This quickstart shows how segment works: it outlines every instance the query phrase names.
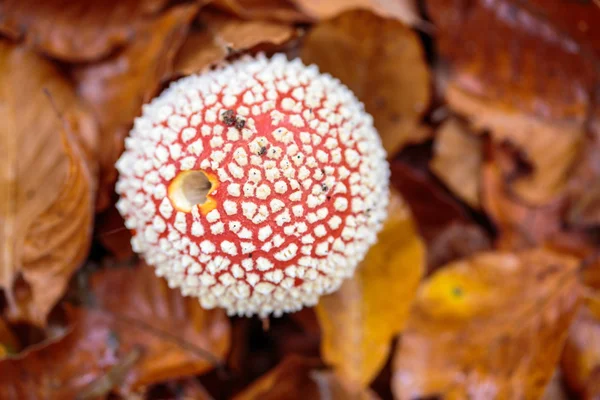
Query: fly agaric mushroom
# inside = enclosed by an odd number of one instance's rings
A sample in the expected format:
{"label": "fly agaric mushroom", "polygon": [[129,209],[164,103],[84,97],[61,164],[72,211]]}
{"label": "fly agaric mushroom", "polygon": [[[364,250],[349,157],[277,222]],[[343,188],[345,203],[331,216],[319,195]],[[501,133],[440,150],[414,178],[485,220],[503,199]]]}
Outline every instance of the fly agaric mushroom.
{"label": "fly agaric mushroom", "polygon": [[299,60],[289,61],[281,54],[268,59],[263,55],[242,58],[218,69],[178,80],[143,109],[125,143],[126,149],[117,164],[120,175],[116,189],[121,198],[116,205],[133,234],[132,246],[173,287],[179,287],[184,295],[197,296],[204,308],[223,307],[232,315],[278,315],[316,304],[320,295],[336,291],[345,277],[350,277],[376,238],[387,212],[389,171],[385,154],[371,117],[349,89],[327,74],[320,74],[316,65],[306,66]]}

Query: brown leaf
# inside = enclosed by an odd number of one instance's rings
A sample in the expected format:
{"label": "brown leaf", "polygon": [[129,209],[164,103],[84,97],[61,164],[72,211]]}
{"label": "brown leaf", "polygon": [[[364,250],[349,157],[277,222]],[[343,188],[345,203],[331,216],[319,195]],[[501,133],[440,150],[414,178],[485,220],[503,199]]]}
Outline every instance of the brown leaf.
{"label": "brown leaf", "polygon": [[117,54],[101,62],[87,66],[77,67],[72,71],[79,86],[78,90],[92,107],[101,123],[101,131],[102,137],[99,157],[101,166],[100,189],[97,208],[103,211],[110,203],[110,199],[117,174],[114,164],[122,151],[124,139],[132,125],[134,117],[140,114],[142,104],[150,100],[159,89],[161,81],[171,76],[173,60],[186,35],[190,23],[198,10],[198,4],[176,6],[170,9],[159,18],[145,22],[130,45]]}
{"label": "brown leaf", "polygon": [[244,19],[253,20],[257,20],[262,19],[267,20],[287,22],[310,22],[310,17],[302,12],[294,5],[292,0],[213,0],[212,4],[217,7]]}
{"label": "brown leaf", "polygon": [[97,215],[96,221],[95,238],[119,261],[124,261],[134,256],[134,253],[131,244],[132,233],[125,227],[123,218],[114,205]]}
{"label": "brown leaf", "polygon": [[447,90],[447,99],[454,109],[468,116],[475,129],[485,129],[491,131],[493,140],[497,143],[510,142],[524,151],[533,168],[533,172],[517,179],[512,184],[512,190],[525,201],[533,205],[544,205],[556,199],[564,190],[571,170],[578,155],[584,132],[583,125],[569,122],[562,122],[547,121],[526,115],[516,110],[508,110],[497,104],[487,102],[475,97],[460,89],[455,85],[450,85]]}
{"label": "brown leaf", "polygon": [[483,207],[498,228],[498,236],[496,242],[497,248],[507,250],[521,249],[542,244],[558,233],[561,229],[560,210],[562,206],[561,202],[557,200],[545,206],[529,206],[511,194],[510,189],[504,179],[497,160],[499,149],[493,149],[491,159],[484,164],[482,172],[482,203]]}
{"label": "brown leaf", "polygon": [[429,104],[431,96],[429,71],[424,58],[424,54],[420,41],[415,33],[398,21],[379,17],[367,11],[349,11],[334,19],[317,24],[308,34],[300,56],[308,64],[314,63],[324,72],[330,73],[348,86],[365,105],[366,110],[374,117],[375,126],[378,130],[386,150],[391,157],[406,144],[422,142],[430,133],[418,125]]}
{"label": "brown leaf", "polygon": [[[575,160],[582,139],[584,122],[588,114],[593,91],[598,84],[597,59],[566,32],[560,28],[562,13],[556,13],[554,20],[549,20],[535,8],[531,8],[529,2],[476,0],[466,3],[459,0],[431,0],[428,5],[431,16],[438,29],[438,42],[441,55],[450,65],[450,82],[447,92],[447,100],[454,109],[469,116],[477,128],[490,129],[496,141],[509,140],[525,151],[534,168],[533,173],[514,182],[514,188],[523,199],[537,205],[546,203],[562,192],[568,172]],[[590,2],[587,7],[590,23],[597,9]],[[575,5],[566,2],[551,2],[565,9]],[[577,30],[575,22],[569,31]]]}
{"label": "brown leaf", "polygon": [[410,26],[418,25],[422,23],[415,0],[330,0],[326,1],[316,0],[294,0],[298,7],[308,15],[316,19],[326,19],[334,17],[346,11],[357,9],[365,9],[371,11],[380,16],[396,19]]}
{"label": "brown leaf", "polygon": [[27,45],[35,47],[36,49],[53,57],[68,61],[85,61],[96,60],[108,54],[131,39],[139,25],[144,19],[156,14],[163,8],[168,0],[101,0],[82,2],[59,0],[50,0],[41,2],[36,0],[10,0],[0,3],[0,13],[3,17],[0,22],[0,32],[16,40],[24,39]]}
{"label": "brown leaf", "polygon": [[425,248],[413,225],[412,218],[407,206],[399,195],[394,192],[389,210],[389,217],[378,237],[378,242],[372,247],[352,278],[345,281],[340,289],[333,294],[322,297],[316,308],[322,331],[322,339],[321,350],[324,361],[332,366],[348,388],[356,392],[367,387],[384,365],[389,354],[392,339],[403,330],[410,306],[424,271],[425,255]]}
{"label": "brown leaf", "polygon": [[184,297],[177,291],[169,289],[164,281],[156,277],[150,267],[142,265],[134,268],[106,269],[95,274],[92,279],[93,307],[68,308],[72,328],[62,339],[14,358],[0,361],[0,398],[74,398],[76,394],[90,396],[100,393],[107,393],[115,385],[120,385],[116,389],[124,393],[156,382],[188,375],[200,374],[221,363],[229,347],[229,322],[222,311],[204,311],[196,300]]}
{"label": "brown leaf", "polygon": [[245,20],[223,13],[211,11],[205,11],[200,14],[201,29],[193,31],[187,37],[175,61],[174,70],[176,74],[185,75],[199,72],[205,68],[222,61],[228,56],[231,51],[244,51],[262,43],[278,45],[290,39],[294,33],[295,28],[289,24],[259,20]]}
{"label": "brown leaf", "polygon": [[394,161],[391,166],[391,182],[400,192],[409,205],[417,223],[418,230],[427,243],[427,263],[429,272],[450,261],[470,255],[478,251],[490,249],[490,240],[487,234],[480,226],[475,224],[461,206],[458,201],[445,192],[430,175],[411,166],[401,161]]}
{"label": "brown leaf", "polygon": [[0,68],[3,72],[0,84],[0,96],[3,100],[0,115],[3,122],[0,134],[0,264],[0,288],[4,289],[9,304],[8,315],[12,320],[27,321],[42,327],[48,313],[63,293],[72,273],[85,258],[90,241],[95,187],[94,170],[94,155],[87,150],[93,148],[97,133],[94,119],[79,102],[72,88],[55,67],[46,60],[23,48],[0,42]]}
{"label": "brown leaf", "polygon": [[481,253],[469,259],[450,264],[431,276],[420,289],[394,361],[393,390],[397,398],[408,399],[435,396],[451,399],[473,398],[498,399],[526,398],[531,399],[540,397],[555,368],[572,319],[576,313],[580,290],[576,273],[578,264],[574,258],[540,249],[518,253]]}
{"label": "brown leaf", "polygon": [[290,355],[272,370],[260,378],[233,399],[238,400],[251,400],[256,399],[267,400],[271,399],[284,400],[319,399],[344,400],[375,400],[379,398],[368,388],[357,393],[349,393],[333,373],[317,370],[322,364],[317,360],[294,355]]}
{"label": "brown leaf", "polygon": [[585,305],[581,308],[575,321],[571,326],[562,357],[562,366],[569,388],[583,398],[588,399],[594,399],[600,397],[600,387],[594,385],[594,375],[595,371],[600,371],[600,289],[587,297]]}
{"label": "brown leaf", "polygon": [[482,145],[481,140],[471,134],[461,121],[452,117],[444,123],[440,128],[434,143],[434,156],[430,163],[431,170],[461,199],[474,208],[479,208],[479,192],[480,174],[482,159]]}
{"label": "brown leaf", "polygon": [[15,352],[19,349],[19,342],[17,338],[3,318],[0,317],[0,360]]}

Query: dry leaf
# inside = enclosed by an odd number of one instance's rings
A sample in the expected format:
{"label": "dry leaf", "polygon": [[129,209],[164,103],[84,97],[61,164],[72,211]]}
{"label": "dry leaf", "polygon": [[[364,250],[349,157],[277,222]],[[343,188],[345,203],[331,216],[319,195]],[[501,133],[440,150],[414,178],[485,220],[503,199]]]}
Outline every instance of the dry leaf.
{"label": "dry leaf", "polygon": [[600,371],[600,291],[597,291],[586,299],[586,304],[581,308],[575,321],[571,326],[562,357],[562,366],[569,388],[574,392],[579,394],[581,398],[590,399],[595,399],[600,397],[600,387],[594,385],[595,371]]}
{"label": "dry leaf", "polygon": [[244,19],[253,20],[257,20],[262,19],[267,20],[287,22],[309,22],[311,17],[299,11],[297,7],[294,5],[292,0],[213,0],[212,4],[217,7]]}
{"label": "dry leaf", "polygon": [[415,0],[330,0],[326,1],[320,0],[293,0],[302,11],[316,19],[325,19],[334,17],[346,11],[357,9],[365,9],[383,17],[394,18],[410,26],[418,25],[422,23]]}
{"label": "dry leaf", "polygon": [[500,149],[492,149],[492,159],[484,164],[482,172],[482,204],[484,209],[498,228],[498,235],[496,241],[497,248],[505,250],[512,250],[535,246],[544,243],[558,233],[561,229],[560,212],[562,205],[560,201],[555,201],[547,205],[538,207],[527,205],[511,194],[508,186],[504,180],[497,159]]}
{"label": "dry leaf", "polygon": [[0,86],[2,128],[0,132],[0,244],[0,288],[4,289],[8,302],[8,316],[13,320],[27,321],[39,326],[44,326],[47,314],[62,295],[71,276],[86,256],[91,236],[95,182],[94,155],[87,150],[93,148],[97,133],[95,121],[77,99],[72,88],[55,67],[44,59],[25,49],[0,42],[0,67],[3,71]]}
{"label": "dry leaf", "polygon": [[[574,162],[583,136],[583,126],[589,112],[593,89],[598,82],[597,60],[565,31],[559,28],[563,13],[556,13],[554,21],[548,21],[538,9],[530,7],[530,2],[476,0],[466,3],[460,0],[431,0],[428,4],[429,13],[437,28],[437,41],[442,58],[449,62],[451,72],[447,98],[452,107],[471,118],[478,128],[490,129],[496,141],[509,140],[525,151],[534,169],[531,174],[516,181],[514,188],[524,200],[537,205],[547,203],[563,191],[568,173]],[[554,2],[552,6],[544,2],[545,7],[572,8],[570,2]],[[568,30],[576,32],[585,20],[579,19]],[[594,14],[598,10],[591,3],[587,5],[587,15]]]}
{"label": "dry leaf", "polygon": [[427,263],[429,272],[450,261],[468,256],[478,251],[488,250],[491,246],[487,233],[480,226],[475,224],[457,201],[443,190],[439,184],[430,175],[411,166],[401,161],[394,161],[391,166],[391,182],[400,192],[409,205],[416,221],[420,233],[427,243]]}
{"label": "dry leaf", "polygon": [[378,130],[386,150],[391,157],[406,144],[420,142],[428,137],[428,132],[418,125],[429,104],[431,97],[429,69],[426,64],[422,47],[417,35],[401,23],[394,20],[381,18],[367,11],[351,11],[317,25],[308,34],[301,52],[301,57],[305,63],[317,65],[321,71],[329,73],[346,84],[365,105],[366,110],[374,117],[375,126]]}
{"label": "dry leaf", "polygon": [[488,103],[484,100],[462,90],[455,85],[449,85],[446,94],[448,101],[455,110],[468,116],[474,127],[480,130],[486,129],[491,131],[493,140],[497,143],[509,142],[524,150],[533,168],[533,172],[517,179],[512,184],[512,190],[525,201],[533,205],[544,205],[556,199],[564,190],[571,170],[579,153],[584,133],[583,125],[570,122],[563,123],[544,120],[522,114],[520,110],[509,110],[497,104]]}
{"label": "dry leaf", "polygon": [[34,0],[9,0],[0,3],[0,13],[3,17],[0,22],[0,32],[16,40],[24,39],[27,44],[51,56],[68,61],[85,61],[96,60],[107,55],[119,46],[123,45],[134,36],[139,23],[145,19],[158,13],[168,0],[95,0],[84,2],[57,0],[38,1]]}
{"label": "dry leaf", "polygon": [[102,62],[75,68],[73,74],[79,85],[78,90],[92,107],[101,123],[102,138],[99,157],[101,166],[100,189],[97,208],[103,210],[110,204],[113,187],[117,174],[114,164],[122,151],[124,139],[132,125],[133,119],[141,113],[141,106],[155,95],[159,88],[162,80],[171,77],[173,60],[186,35],[189,26],[198,9],[198,4],[176,6],[170,9],[158,19],[146,22],[140,29],[130,45],[117,54]]}
{"label": "dry leaf", "polygon": [[408,317],[408,311],[424,271],[425,255],[425,248],[413,225],[412,218],[407,206],[399,195],[394,192],[389,209],[389,217],[378,237],[378,242],[372,247],[352,278],[345,281],[340,289],[333,294],[322,297],[316,308],[322,331],[322,339],[321,350],[324,361],[332,366],[348,388],[356,392],[368,386],[386,362],[391,346],[392,339],[401,332]]}
{"label": "dry leaf", "polygon": [[118,390],[125,393],[152,383],[183,376],[200,374],[222,363],[229,347],[229,322],[222,311],[204,311],[196,300],[184,297],[177,291],[169,289],[164,281],[154,276],[153,269],[144,265],[132,268],[104,269],[93,276],[91,291],[93,306],[68,309],[73,328],[63,339],[8,360],[0,361],[0,398],[74,398],[76,394],[92,395],[109,392],[114,384]]}
{"label": "dry leaf", "polygon": [[114,205],[109,208],[98,215],[96,219],[95,233],[94,237],[101,243],[104,248],[108,250],[117,261],[123,261],[132,258],[134,254],[131,244],[132,233],[125,227],[123,218]]}
{"label": "dry leaf", "polygon": [[532,399],[540,397],[555,368],[572,319],[576,313],[580,290],[577,275],[577,259],[540,248],[520,253],[481,253],[469,259],[450,264],[431,276],[420,289],[394,361],[393,390],[396,398],[411,399],[434,396],[450,399],[478,398],[485,399]]}
{"label": "dry leaf", "polygon": [[222,13],[211,11],[205,11],[200,14],[201,29],[193,31],[189,34],[176,58],[174,68],[175,74],[187,75],[199,72],[205,68],[222,61],[232,52],[244,51],[262,43],[278,45],[290,39],[295,32],[295,28],[289,24],[257,20],[245,20]]}
{"label": "dry leaf", "polygon": [[272,370],[260,378],[233,399],[238,400],[251,400],[255,399],[266,400],[283,400],[322,399],[339,400],[375,400],[379,398],[368,388],[357,393],[349,393],[333,373],[318,370],[321,366],[320,361],[295,355],[290,355]]}
{"label": "dry leaf", "polygon": [[17,338],[3,318],[0,317],[0,360],[18,351],[19,347],[19,342]]}
{"label": "dry leaf", "polygon": [[434,156],[430,163],[431,170],[461,199],[474,208],[479,208],[479,187],[482,158],[482,144],[480,139],[472,135],[459,119],[451,118],[444,123],[440,128],[434,144]]}

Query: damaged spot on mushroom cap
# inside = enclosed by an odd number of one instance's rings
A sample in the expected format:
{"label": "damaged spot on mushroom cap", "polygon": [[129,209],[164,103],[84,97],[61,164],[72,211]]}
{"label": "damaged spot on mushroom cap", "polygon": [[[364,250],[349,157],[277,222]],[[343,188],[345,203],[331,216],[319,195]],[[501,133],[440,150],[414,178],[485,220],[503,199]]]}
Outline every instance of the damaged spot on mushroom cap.
{"label": "damaged spot on mushroom cap", "polygon": [[128,228],[133,231],[132,246],[173,287],[177,287],[186,295],[196,296],[204,308],[223,307],[231,315],[278,315],[316,304],[320,296],[335,291],[346,277],[350,277],[376,238],[386,214],[389,172],[385,154],[371,118],[350,90],[328,74],[320,74],[316,66],[305,66],[298,60],[288,61],[284,55],[260,56],[240,59],[213,71],[180,79],[144,108],[125,143],[125,151],[117,163],[120,174],[116,189],[120,197],[117,206]]}
{"label": "damaged spot on mushroom cap", "polygon": [[187,212],[191,212],[196,205],[204,215],[216,208],[216,201],[211,195],[219,186],[218,178],[214,174],[202,171],[197,171],[181,171],[171,182],[168,189],[168,197],[175,208],[180,211]]}

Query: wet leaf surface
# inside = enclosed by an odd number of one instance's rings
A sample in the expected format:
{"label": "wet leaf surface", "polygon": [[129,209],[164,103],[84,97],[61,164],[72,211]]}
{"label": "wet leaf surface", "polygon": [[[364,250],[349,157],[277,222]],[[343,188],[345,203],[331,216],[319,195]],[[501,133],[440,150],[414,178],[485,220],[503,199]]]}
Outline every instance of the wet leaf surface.
{"label": "wet leaf surface", "polygon": [[8,304],[8,317],[13,320],[27,321],[40,326],[45,324],[46,316],[63,293],[72,274],[86,258],[91,235],[90,227],[93,219],[93,201],[95,190],[95,156],[89,151],[95,144],[97,132],[95,122],[90,114],[77,99],[72,87],[55,66],[23,47],[17,47],[6,42],[0,42],[0,68],[4,71],[0,84],[2,103],[0,114],[3,122],[0,134],[0,150],[3,155],[0,159],[0,288],[4,289]]}
{"label": "wet leaf surface", "polygon": [[365,11],[350,11],[328,21],[322,23],[308,33],[301,52],[301,57],[304,62],[317,64],[322,72],[330,73],[346,84],[365,105],[366,110],[374,117],[374,124],[381,136],[384,147],[390,156],[407,144],[421,142],[429,136],[429,131],[420,126],[420,121],[428,107],[431,97],[429,70],[425,63],[424,54],[416,34],[398,21],[379,17]]}
{"label": "wet leaf surface", "polygon": [[391,341],[404,327],[415,292],[424,272],[425,254],[424,244],[414,229],[411,215],[406,204],[398,194],[394,193],[389,210],[389,217],[378,239],[378,243],[371,249],[359,267],[355,276],[345,282],[338,291],[321,299],[316,309],[323,335],[321,349],[324,361],[332,366],[348,388],[357,392],[370,384],[384,364],[391,348]]}
{"label": "wet leaf surface", "polygon": [[[451,71],[446,96],[451,107],[470,118],[476,127],[489,130],[496,141],[508,140],[525,151],[533,168],[532,173],[514,182],[514,189],[526,201],[538,205],[549,202],[564,190],[567,176],[574,162],[583,138],[583,127],[591,105],[594,89],[598,84],[598,63],[595,56],[582,50],[576,40],[525,2],[516,2],[504,0],[488,1],[479,0],[466,4],[456,0],[432,0],[428,6],[433,20],[440,29],[438,37],[440,52],[449,65]],[[588,8],[589,12],[597,11],[593,6]],[[491,34],[480,34],[483,30]]]}
{"label": "wet leaf surface", "polygon": [[541,395],[554,370],[571,322],[577,310],[580,289],[576,274],[577,264],[576,259],[540,248],[520,253],[481,253],[470,258],[450,264],[429,278],[420,289],[394,361],[393,389],[396,397],[406,399],[441,395],[446,398],[465,398],[469,396],[485,398],[536,398]]}

